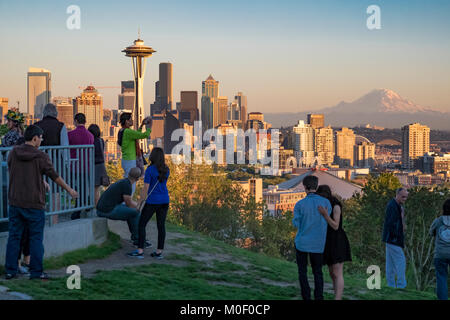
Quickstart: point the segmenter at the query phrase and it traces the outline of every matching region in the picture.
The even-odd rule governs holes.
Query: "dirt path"
[[[121,239],[122,248],[118,250],[105,259],[90,260],[89,262],[78,265],[80,268],[82,276],[88,278],[95,276],[97,271],[118,270],[129,267],[152,264],[152,263],[163,264],[169,264],[179,266],[187,265],[182,261],[164,259],[160,260],[150,257],[149,254],[155,250],[157,243],[157,234],[156,223],[151,220],[147,226],[147,239],[152,243],[152,247],[145,250],[145,255],[144,259],[129,258],[126,254],[136,249],[130,242],[130,233],[126,222],[118,221],[108,220],[108,226],[111,231],[119,235]],[[186,254],[189,249],[185,246],[171,245],[168,240],[187,237],[185,235],[178,233],[170,232],[166,232],[166,236],[165,251],[178,254]],[[62,277],[67,276],[66,272],[66,268],[55,270],[47,270],[46,272],[52,277]]]

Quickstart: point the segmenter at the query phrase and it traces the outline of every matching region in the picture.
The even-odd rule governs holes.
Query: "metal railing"
[[[89,210],[94,208],[94,145],[77,145],[75,146],[52,146],[40,147],[39,150],[47,153],[52,163],[55,170],[62,179],[72,188],[78,192],[79,196],[77,199],[72,199],[68,193],[54,182],[48,177],[44,176],[44,180],[49,184],[50,188],[46,193],[46,216],[52,216],[78,212],[82,210]],[[8,200],[9,174],[7,164],[8,156],[13,147],[0,148],[0,161],[1,165],[0,176],[0,181],[2,185],[2,190],[0,193],[0,222],[8,221]],[[50,225],[54,219],[49,219]]]

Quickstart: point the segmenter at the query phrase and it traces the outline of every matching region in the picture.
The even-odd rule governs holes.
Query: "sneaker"
[[[28,275],[29,273],[29,269],[26,265],[22,265],[18,267],[18,272],[19,274]]]
[[[37,279],[44,280],[48,280],[50,279],[47,273],[42,272],[39,276],[30,276],[30,278],[28,279],[32,280]]]
[[[7,273],[5,276],[5,279],[8,280],[15,278],[16,278],[16,274],[11,274]]]
[[[138,250],[135,250],[129,253],[127,253],[127,256],[139,259],[143,259],[144,257],[143,253],[139,253]]]
[[[144,246],[144,248],[143,249],[152,247],[152,244],[147,240],[146,239]],[[133,245],[137,247],[138,247],[138,241],[133,241]]]
[[[162,252],[158,253],[156,253],[156,251],[152,253],[151,252],[151,257],[153,257],[157,259],[163,259],[163,257]]]

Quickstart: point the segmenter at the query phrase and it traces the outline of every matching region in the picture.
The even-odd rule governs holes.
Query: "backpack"
[[[117,141],[119,146],[122,147],[123,134],[124,130],[123,128],[119,130],[118,135],[118,139]]]
[[[443,225],[438,228],[437,234],[441,241],[446,242],[444,243],[450,244],[450,222],[446,221],[446,219],[443,219]]]

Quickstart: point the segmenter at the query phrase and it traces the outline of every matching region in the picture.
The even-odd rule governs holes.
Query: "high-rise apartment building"
[[[293,127],[294,141],[294,154],[296,159],[299,166],[310,167],[314,165],[315,158],[314,143],[314,130],[309,124],[305,124],[303,120],[299,120],[298,124]]]
[[[355,135],[353,130],[343,127],[341,131],[336,132],[336,163],[341,167],[353,167],[354,157]]]
[[[324,114],[308,114],[307,117],[307,123],[312,126],[311,127],[315,129],[324,127]]]
[[[198,98],[198,91],[181,91],[180,96],[180,122],[186,122],[190,125],[194,125],[194,121],[199,121]]]
[[[360,168],[373,168],[375,164],[375,144],[370,142],[364,141],[354,146],[354,165]]]
[[[27,111],[28,115],[34,119],[42,119],[42,115],[43,109],[46,104],[50,103],[51,99],[51,72],[45,69],[41,68],[29,68],[27,76]]]
[[[410,170],[415,168],[415,161],[420,157],[429,152],[430,136],[430,129],[428,126],[419,124],[418,122],[413,124],[405,125],[402,129],[402,168]]]
[[[101,129],[103,126],[103,98],[93,86],[88,86],[83,91],[80,96],[76,97],[73,101],[74,107],[74,114],[80,113],[84,113],[86,117],[86,129],[91,124],[97,124]]]
[[[202,121],[202,125],[203,131],[213,128],[218,125],[218,106],[219,86],[219,82],[217,81],[210,75],[206,80],[202,82],[201,116]]]
[[[315,150],[318,160],[321,165],[325,165],[330,166],[334,161],[335,150],[334,147],[334,133],[332,128],[329,125],[328,127],[318,128],[314,129],[315,135]]]

